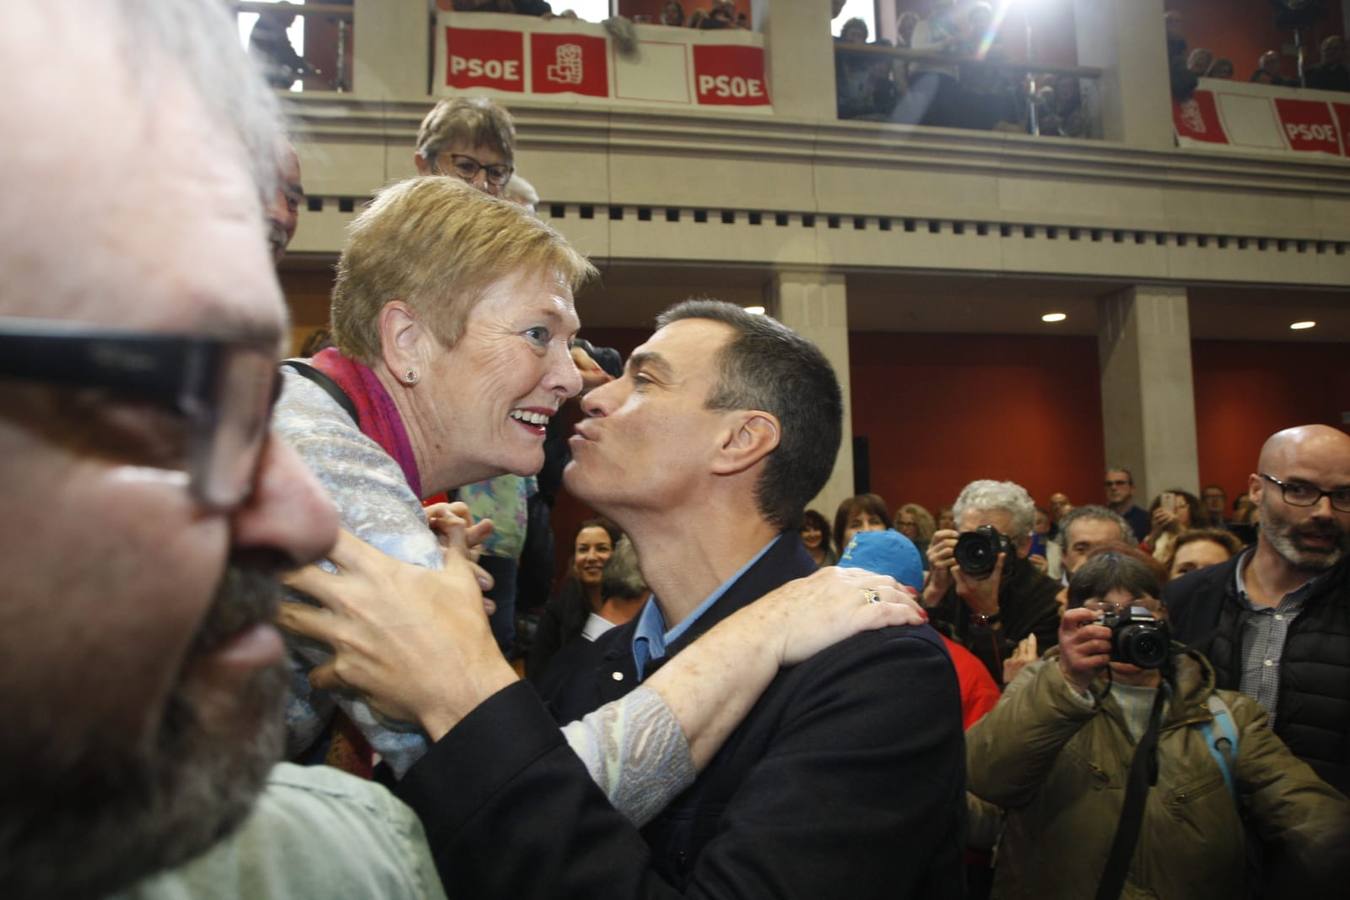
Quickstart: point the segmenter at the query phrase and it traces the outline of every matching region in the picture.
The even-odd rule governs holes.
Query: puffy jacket
[[[1295,755],[1307,762],[1318,774],[1343,793],[1350,793],[1350,557],[1323,574],[1311,591],[1300,614],[1289,627],[1282,656],[1274,730]],[[1249,552],[1227,562],[1191,573],[1169,584],[1163,593],[1175,637],[1204,654],[1213,663],[1218,687],[1236,690],[1240,685],[1243,656],[1241,643],[1243,608],[1237,594],[1235,572],[1240,559],[1250,558]]]
[[[1062,676],[1056,648],[1015,678],[997,707],[967,732],[968,790],[1007,810],[1006,827],[997,860],[993,896],[997,898],[1090,898],[1095,893],[1122,809],[1128,770],[1135,747],[1115,700],[1108,694],[1097,704],[1082,700]],[[1213,670],[1198,652],[1177,654],[1177,691],[1166,712],[1158,744],[1159,778],[1147,797],[1141,831],[1122,896],[1186,900],[1245,897],[1246,842],[1242,818],[1198,724],[1214,719],[1205,702],[1214,689]],[[1266,715],[1255,701],[1236,692],[1218,691],[1230,709],[1239,737],[1234,779],[1250,820],[1265,844],[1285,851],[1284,858],[1314,867],[1324,858],[1329,834],[1344,837],[1350,817],[1350,803],[1300,762],[1268,728]],[[1098,696],[1107,687],[1103,678],[1094,688]]]

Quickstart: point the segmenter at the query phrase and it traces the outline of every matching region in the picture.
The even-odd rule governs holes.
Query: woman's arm
[[[403,564],[344,533],[329,557],[339,571],[334,575],[311,565],[287,581],[322,605],[284,604],[278,621],[289,630],[334,648],[333,658],[310,673],[315,686],[359,692],[383,715],[419,722],[433,742],[443,736],[480,703],[516,679],[493,642],[472,570],[459,552],[447,553],[446,567],[438,571]],[[644,686],[662,702],[686,743],[692,768],[705,765],[783,664],[791,665],[844,638],[868,629],[923,622],[924,616],[905,591],[888,578],[861,571],[830,568],[783,586],[717,625],[662,667]],[[591,768],[599,783],[617,784],[629,778],[626,771],[618,776]],[[868,603],[864,589],[876,590],[884,602]],[[623,721],[634,712],[616,712],[609,721]],[[644,702],[627,698],[617,704]]]

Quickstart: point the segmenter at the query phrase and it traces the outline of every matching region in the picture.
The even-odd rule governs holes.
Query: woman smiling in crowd
[[[571,566],[560,590],[548,603],[540,617],[526,671],[531,680],[537,680],[559,649],[581,634],[591,641],[613,624],[601,615],[603,602],[601,587],[605,567],[623,533],[617,525],[602,516],[582,521],[574,538],[574,553]]]
[[[830,566],[836,564],[837,554],[832,546],[829,526],[822,514],[814,509],[809,509],[804,512],[800,531],[802,543],[818,566]]]

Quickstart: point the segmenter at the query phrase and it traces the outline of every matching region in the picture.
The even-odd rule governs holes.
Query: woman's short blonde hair
[[[349,226],[346,244],[338,263],[331,309],[333,340],[346,356],[371,364],[381,356],[379,313],[390,300],[400,299],[409,305],[448,347],[460,338],[467,316],[489,286],[500,279],[523,273],[551,277],[575,292],[597,270],[554,229],[516,205],[481,192],[453,177],[423,176],[402,181],[383,189]]]
[[[456,97],[439,101],[424,118],[419,129],[416,148],[419,155],[430,162],[452,145],[461,144],[470,147],[486,146],[496,150],[510,165],[514,163],[515,128],[509,113],[490,99],[481,97]]]

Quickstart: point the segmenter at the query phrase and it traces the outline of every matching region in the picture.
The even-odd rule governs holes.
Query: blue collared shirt
[[[655,595],[644,606],[637,623],[632,643],[632,650],[638,681],[644,680],[647,662],[666,657],[668,646],[680,637],[753,566],[757,563],[782,536],[781,534],[769,542],[738,570],[720,585],[683,620],[674,628],[668,630]]]

